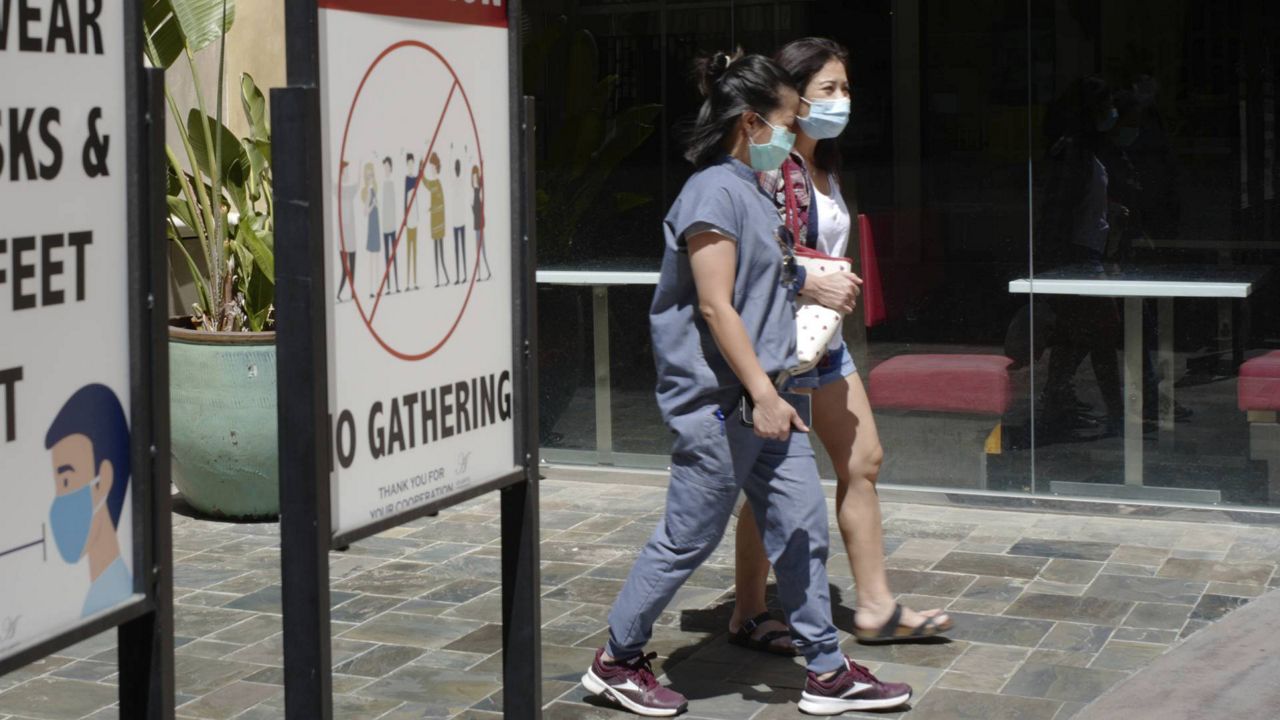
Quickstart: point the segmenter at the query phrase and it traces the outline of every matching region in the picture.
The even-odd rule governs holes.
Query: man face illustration
[[[100,477],[101,482],[90,490],[96,506],[108,493],[113,479],[113,469],[109,460],[103,460],[100,470],[94,466],[94,451],[92,443],[86,435],[74,434],[66,437],[55,444],[50,450],[54,472],[55,492],[59,496],[73,493],[90,484],[96,477]]]
[[[54,513],[51,517],[53,536],[67,562],[76,562],[88,549],[87,541],[95,527],[107,526],[114,530],[114,524],[105,503],[115,480],[115,471],[111,461],[104,459],[96,466],[93,442],[85,435],[76,433],[66,436],[54,444],[50,449],[55,489]],[[78,500],[78,507],[84,514],[76,514],[77,495],[83,496]]]

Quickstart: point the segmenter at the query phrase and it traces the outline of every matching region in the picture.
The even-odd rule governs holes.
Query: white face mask
[[[847,98],[842,98],[819,100],[809,100],[802,97],[802,101],[810,106],[809,116],[798,117],[797,122],[805,134],[814,139],[820,140],[838,137],[843,132],[849,121],[851,109],[851,100]]]

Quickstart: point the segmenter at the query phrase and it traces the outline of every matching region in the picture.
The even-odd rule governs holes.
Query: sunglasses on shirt
[[[794,250],[795,240],[793,232],[785,224],[779,226],[773,233],[782,253],[782,263],[781,284],[790,289],[796,289],[797,279],[797,263]]]

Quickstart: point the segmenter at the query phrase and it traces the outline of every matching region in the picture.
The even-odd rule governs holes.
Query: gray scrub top
[[[760,190],[754,171],[740,161],[727,157],[695,173],[686,183],[664,220],[665,250],[660,276],[650,311],[651,334],[658,377],[656,396],[665,422],[714,403],[728,412],[737,402],[743,386],[721,354],[706,323],[701,316],[686,243],[686,235],[705,231],[708,226],[737,241],[736,274],[732,300],[765,372],[771,376],[796,365],[795,292],[782,284],[782,252],[774,233],[781,223],[774,202]]]

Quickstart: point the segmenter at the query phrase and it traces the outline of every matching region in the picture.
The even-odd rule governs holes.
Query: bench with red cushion
[[[1243,411],[1280,411],[1280,351],[1273,351],[1267,354],[1250,360],[1241,365],[1239,374],[1238,395],[1239,408]]]
[[[1003,356],[967,354],[919,354],[893,357],[874,368],[870,375],[869,395],[873,408],[926,411],[1001,416],[1009,409],[1013,392],[1008,370],[1014,360]]]
[[[1280,351],[1273,351],[1265,355],[1249,360],[1240,366],[1238,386],[1238,404],[1240,409],[1248,414],[1250,438],[1250,458],[1267,463],[1269,493],[1273,502],[1280,502],[1280,424],[1277,420],[1277,415],[1280,411]]]
[[[1009,370],[1014,360],[998,355],[954,354],[923,354],[895,356],[874,368],[869,375],[869,398],[877,416],[877,425],[886,454],[880,477],[887,482],[957,487],[987,487],[988,456],[1001,454],[1003,416],[1010,408],[1014,392]]]

